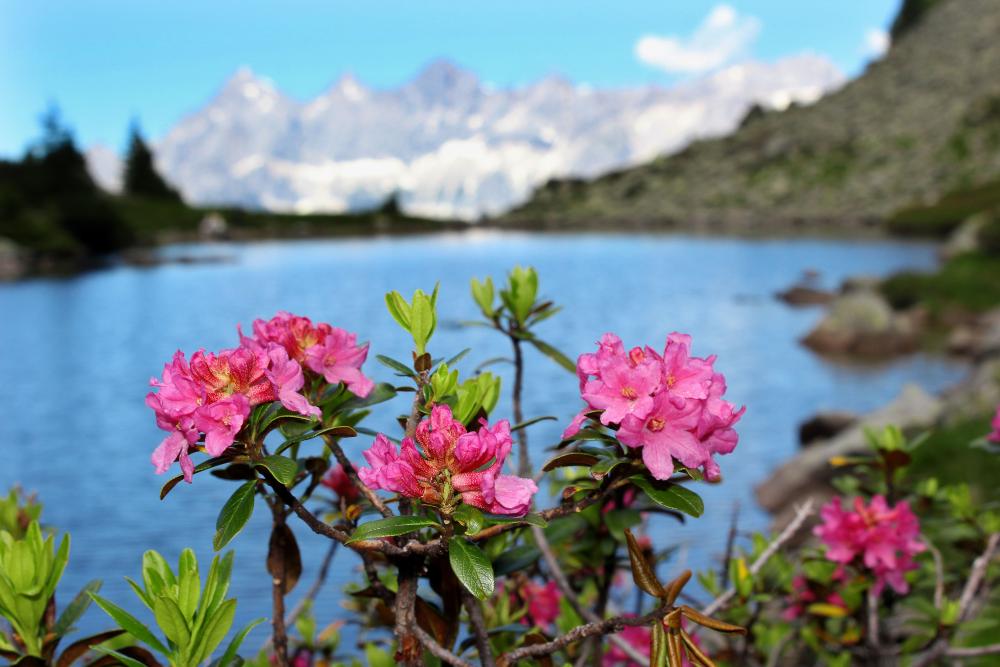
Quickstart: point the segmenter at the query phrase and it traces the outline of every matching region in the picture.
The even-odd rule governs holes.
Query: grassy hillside
[[[922,207],[957,189],[971,189],[1000,177],[1000,15],[1000,0],[907,0],[893,30],[898,39],[885,59],[871,64],[863,75],[810,107],[794,107],[782,112],[750,113],[740,128],[728,137],[696,143],[680,153],[634,168],[612,173],[593,181],[555,180],[538,189],[532,199],[500,220],[505,224],[546,225],[671,224],[686,227],[725,227],[748,230],[779,225],[848,228],[875,224],[901,209]]]

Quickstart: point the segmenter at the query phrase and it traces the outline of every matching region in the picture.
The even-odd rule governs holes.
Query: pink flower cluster
[[[321,481],[324,486],[330,489],[340,498],[342,498],[350,504],[360,497],[360,491],[347,474],[342,466],[338,464],[330,468]]]
[[[826,557],[833,562],[847,564],[860,560],[860,565],[872,572],[875,579],[875,593],[879,594],[887,582],[897,593],[904,594],[909,590],[904,574],[918,567],[912,558],[926,548],[919,538],[919,525],[907,502],[903,501],[890,508],[882,495],[875,495],[867,507],[860,497],[854,499],[853,510],[843,508],[839,497],[834,498],[820,510],[822,523],[814,528],[814,534],[827,546]]]
[[[992,432],[987,435],[987,440],[994,443],[1000,443],[1000,406],[998,406],[997,411],[991,422]]]
[[[543,585],[530,580],[524,582],[518,590],[518,594],[528,607],[528,615],[533,623],[542,628],[550,628],[560,614],[560,604],[562,595],[555,581],[550,581]],[[521,621],[527,623],[525,619]]]
[[[600,422],[605,425],[619,425],[618,440],[631,447],[642,448],[642,459],[655,479],[668,479],[674,472],[675,460],[690,468],[702,468],[708,480],[717,480],[721,474],[713,455],[730,453],[737,446],[738,436],[733,426],[745,412],[722,398],[726,390],[725,377],[713,370],[714,356],[706,359],[690,356],[690,335],[671,333],[661,355],[649,347],[636,347],[626,352],[622,342],[615,334],[608,333],[599,341],[597,353],[580,355],[577,364],[581,395],[589,406],[575,418],[562,437],[570,437],[579,432],[588,410],[601,410]]]
[[[792,591],[788,599],[788,606],[781,616],[787,620],[795,620],[805,613],[810,605],[821,602],[846,610],[847,606],[842,597],[835,591],[831,591],[824,594],[817,592],[804,575],[796,575],[792,581]],[[837,568],[832,577],[832,582],[839,583],[845,582],[847,578],[842,566]]]
[[[369,487],[391,491],[438,506],[445,500],[446,488],[460,496],[463,502],[491,513],[520,516],[527,512],[533,495],[538,489],[533,480],[500,474],[502,466],[512,447],[509,423],[504,419],[491,428],[484,419],[478,432],[466,431],[464,425],[454,419],[450,408],[446,405],[434,405],[430,417],[417,424],[416,443],[410,437],[404,438],[399,449],[382,434],[378,434],[372,447],[363,454],[370,466],[357,469],[359,476]]]
[[[308,370],[323,376],[330,383],[345,382],[349,390],[362,397],[371,391],[372,383],[359,372],[367,353],[367,346],[357,346],[355,336],[324,324],[314,326],[307,318],[280,313],[268,322],[257,320],[254,324],[254,337],[246,337],[240,332],[241,346],[216,353],[194,352],[189,361],[180,350],[164,368],[162,378],[150,381],[159,391],[147,394],[146,403],[155,413],[158,427],[170,433],[151,455],[158,474],[164,472],[178,460],[186,481],[191,482],[194,465],[189,456],[190,448],[204,438],[205,451],[212,456],[219,456],[232,444],[243,427],[253,406],[278,400],[288,410],[318,418],[321,412],[301,393],[305,383],[303,362]]]

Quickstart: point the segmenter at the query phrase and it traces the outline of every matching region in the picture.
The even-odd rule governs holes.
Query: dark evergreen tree
[[[134,196],[177,201],[182,201],[179,195],[157,171],[154,164],[154,156],[143,138],[138,123],[134,122],[130,130],[129,146],[126,158],[123,177],[123,188],[125,194]]]

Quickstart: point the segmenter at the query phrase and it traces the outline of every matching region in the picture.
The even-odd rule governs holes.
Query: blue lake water
[[[236,345],[236,326],[284,309],[355,331],[379,353],[406,358],[407,340],[385,311],[382,296],[388,290],[430,289],[440,279],[440,327],[430,348],[438,356],[473,348],[459,368],[469,373],[480,361],[508,353],[505,341],[483,329],[461,329],[453,324],[478,314],[467,290],[470,277],[501,276],[516,263],[539,269],[543,294],[566,306],[564,311],[541,326],[543,336],[571,356],[591,350],[602,333],[613,329],[629,344],[661,346],[669,331],[692,333],[695,355],[718,354],[717,368],[727,376],[730,399],[749,408],[739,427],[742,442],[732,455],[720,458],[725,483],[701,488],[707,507],[704,517],[682,528],[667,520],[652,524],[657,546],[677,542],[684,546],[666,568],[710,566],[722,550],[733,504],[740,503],[743,529],[763,529],[768,519],[755,506],[751,490],[775,465],[796,451],[796,426],[818,409],[870,410],[893,398],[907,381],[935,391],[959,379],[965,367],[947,360],[917,356],[871,366],[833,364],[815,356],[796,342],[820,317],[817,309],[794,310],[775,300],[772,294],[797,280],[805,269],[819,270],[826,285],[835,287],[845,276],[933,266],[935,249],[928,245],[877,241],[716,239],[657,235],[536,235],[484,232],[430,237],[177,246],[163,250],[167,254],[225,255],[230,261],[195,265],[169,264],[151,268],[119,267],[68,279],[44,279],[0,286],[0,435],[0,490],[16,482],[42,496],[45,522],[72,533],[72,551],[61,594],[65,599],[92,577],[104,578],[106,596],[132,610],[139,606],[121,577],[138,576],[142,551],[154,547],[173,561],[184,546],[192,546],[207,565],[216,516],[233,485],[205,476],[179,487],[162,503],[157,494],[165,478],[154,475],[148,455],[163,436],[143,402],[149,379],[176,350],[216,349]],[[576,378],[531,350],[528,354],[526,415],[558,415],[562,421],[537,424],[529,431],[536,464],[579,406]],[[237,552],[233,590],[239,598],[238,622],[270,613],[270,581],[263,567],[270,516],[260,507],[246,530],[231,543]],[[340,587],[356,577],[357,558],[342,550],[317,609],[320,622],[348,614],[339,607]],[[295,523],[307,568],[290,604],[308,587],[325,549],[325,541]],[[391,430],[407,399],[380,406],[368,425]],[[110,622],[94,607],[80,625],[99,630]],[[365,371],[378,380],[395,379],[372,359]],[[357,459],[369,440],[360,438],[346,447]],[[495,419],[510,416],[506,397],[494,413]],[[251,647],[264,638],[261,627],[252,636]]]

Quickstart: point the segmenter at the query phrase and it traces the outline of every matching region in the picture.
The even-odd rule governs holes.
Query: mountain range
[[[373,208],[395,193],[406,212],[430,217],[471,219],[498,214],[526,200],[534,189],[553,178],[590,178],[681,150],[693,141],[723,135],[735,129],[751,108],[780,109],[813,102],[844,83],[844,75],[825,57],[805,53],[770,63],[747,61],[668,87],[652,85],[601,90],[553,75],[523,87],[497,88],[448,60],[433,61],[410,81],[396,88],[375,89],[346,74],[315,99],[300,101],[283,94],[275,84],[245,68],[238,70],[204,106],[182,119],[153,145],[158,167],[192,205],[231,205],[280,211],[331,212]],[[104,146],[90,148],[87,162],[98,181],[110,191],[119,187],[120,157]]]
[[[747,116],[736,131],[724,137],[699,141],[674,154],[659,156],[645,164],[613,171],[593,180],[553,179],[537,190],[531,199],[502,218],[504,223],[537,226],[671,225],[684,228],[749,230],[780,227],[838,228],[875,225],[885,219],[935,203],[944,196],[981,187],[1000,178],[1000,0],[905,0],[894,26],[892,45],[885,57],[870,64],[862,75],[810,106],[794,106],[780,112],[755,111]]]

